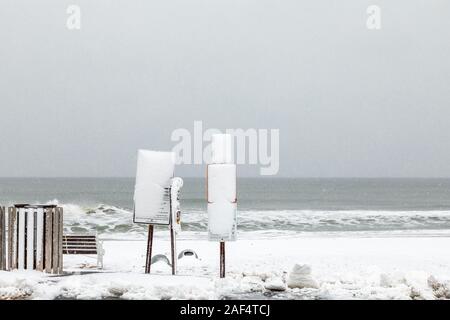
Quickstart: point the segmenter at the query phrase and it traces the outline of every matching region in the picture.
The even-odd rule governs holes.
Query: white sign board
[[[208,212],[208,237],[210,241],[235,241],[237,230],[237,205],[236,170],[236,165],[232,163],[231,153],[232,154],[230,135],[223,134],[219,135],[213,135],[212,154],[212,164],[207,165],[207,198],[208,204],[207,208]]]
[[[134,222],[157,225],[168,225],[170,222],[170,182],[174,174],[175,156],[173,152],[163,152],[144,150],[138,150],[138,158],[136,180],[134,199]]]

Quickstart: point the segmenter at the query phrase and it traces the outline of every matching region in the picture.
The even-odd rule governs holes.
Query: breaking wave
[[[290,210],[270,211],[258,210],[252,211],[238,211],[239,231],[246,233],[271,233],[275,236],[290,234],[314,232],[345,232],[425,230],[441,230],[450,229],[450,211],[371,211],[359,210],[337,211],[315,210]],[[92,207],[83,206],[75,204],[60,204],[64,209],[65,228],[66,232],[81,233],[96,232],[104,236],[116,238],[140,238],[146,235],[146,226],[133,223],[133,215],[130,210],[109,205],[102,204]],[[200,235],[205,233],[207,229],[207,215],[205,210],[184,210],[182,217],[182,229],[191,233]],[[157,229],[163,230],[164,226]]]

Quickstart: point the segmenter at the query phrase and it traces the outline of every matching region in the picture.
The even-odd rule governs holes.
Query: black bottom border
[[[313,316],[314,318],[322,316],[340,316],[348,318],[384,317],[397,315],[400,317],[436,314],[450,311],[450,301],[350,301],[324,300],[318,301],[300,300],[213,300],[203,301],[165,300],[132,301],[116,300],[81,301],[65,300],[63,301],[0,301],[0,309],[3,314],[10,313],[15,317],[27,314],[46,318],[63,320],[67,318],[74,319],[95,319],[115,318],[127,320],[138,319],[152,319],[172,320],[195,319],[296,319]]]

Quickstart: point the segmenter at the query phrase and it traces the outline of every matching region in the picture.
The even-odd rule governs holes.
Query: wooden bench
[[[103,258],[104,252],[102,242],[98,240],[97,236],[94,234],[64,234],[63,237],[63,254],[70,255],[97,255],[97,267],[101,269],[103,268]]]

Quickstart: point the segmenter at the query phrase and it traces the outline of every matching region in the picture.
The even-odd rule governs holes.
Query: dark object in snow
[[[197,259],[198,259],[198,255],[192,250],[190,249],[186,249],[184,250],[178,255],[178,259],[180,259],[184,257],[192,257],[192,256],[196,258]]]
[[[164,262],[168,265],[171,266],[171,264],[169,260],[166,256],[162,254],[158,254],[158,255],[153,256],[151,260],[151,264],[153,264],[160,261]]]

